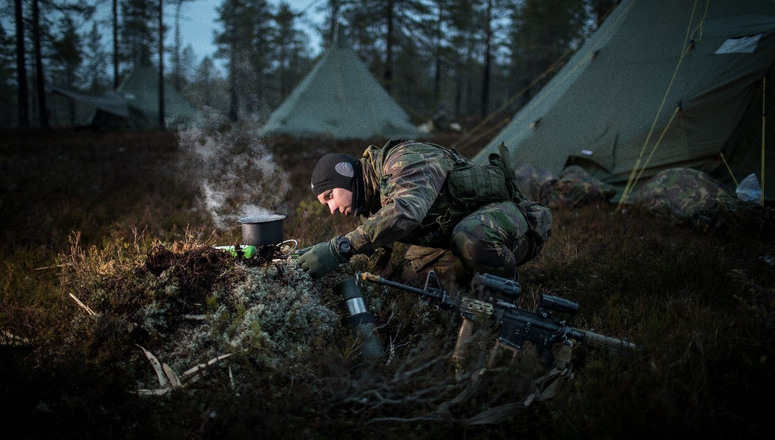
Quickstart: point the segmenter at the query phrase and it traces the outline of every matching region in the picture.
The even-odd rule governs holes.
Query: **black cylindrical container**
[[[261,246],[272,245],[276,245],[284,241],[284,229],[283,222],[286,216],[277,214],[271,214],[267,215],[261,215],[242,218],[238,220],[242,227],[243,245]]]
[[[368,310],[363,297],[361,291],[354,278],[349,278],[335,286],[335,292],[341,294],[344,300],[350,316],[347,320],[353,328],[354,335],[362,341],[361,352],[361,358],[363,362],[370,363],[384,361],[385,354],[379,341],[376,334],[376,329],[374,324],[375,318]]]

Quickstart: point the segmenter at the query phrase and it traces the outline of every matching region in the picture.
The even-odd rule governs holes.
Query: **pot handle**
[[[298,247],[298,241],[294,239],[287,239],[289,240],[285,240],[276,246],[279,250],[284,244],[292,242],[293,244],[292,248],[286,253],[279,256],[278,258],[284,259],[289,257],[295,252]]]

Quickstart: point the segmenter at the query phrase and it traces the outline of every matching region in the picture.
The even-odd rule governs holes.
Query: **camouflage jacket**
[[[367,253],[376,248],[388,246],[395,241],[438,247],[448,247],[446,233],[439,230],[437,218],[445,203],[444,198],[439,196],[448,173],[456,166],[456,156],[449,150],[435,145],[412,141],[391,141],[382,148],[371,145],[365,151],[361,160],[363,171],[365,191],[365,218],[359,227],[346,235],[358,253]]]

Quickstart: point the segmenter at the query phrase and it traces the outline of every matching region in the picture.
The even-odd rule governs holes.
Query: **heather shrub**
[[[290,260],[282,260],[258,266],[243,263],[225,252],[203,245],[174,243],[169,248],[156,241],[147,252],[137,243],[127,244],[118,240],[112,246],[81,248],[75,236],[70,253],[62,258],[69,262],[62,274],[62,294],[72,298],[70,321],[60,329],[69,346],[57,348],[54,352],[78,352],[88,347],[91,358],[125,362],[132,366],[132,374],[143,383],[154,372],[137,345],[145,348],[179,372],[224,354],[232,354],[234,362],[248,362],[261,371],[278,370],[286,374],[294,363],[313,358],[311,352],[323,346],[329,346],[338,326],[338,313],[322,303],[324,296],[315,289],[309,277]],[[231,379],[238,382],[243,378],[238,376]],[[153,387],[152,380],[143,386]]]

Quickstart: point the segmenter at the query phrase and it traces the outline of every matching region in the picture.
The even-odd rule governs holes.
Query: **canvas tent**
[[[504,141],[516,165],[527,164],[558,174],[568,165],[581,165],[596,178],[622,188],[629,182],[644,182],[662,170],[680,167],[702,170],[731,187],[752,172],[761,178],[764,160],[765,196],[770,200],[775,197],[775,161],[772,110],[775,87],[772,69],[775,58],[775,2],[768,0],[729,1],[725,0],[623,0],[563,68],[528,104],[515,114],[507,126],[474,158],[480,163]]]
[[[90,94],[58,87],[52,89],[52,93],[63,96],[78,104],[78,108],[86,108],[90,110],[87,120],[91,125],[100,126],[119,126],[131,128],[152,128],[158,126],[158,118],[159,90],[158,85],[159,71],[154,67],[147,65],[137,65],[116,90],[100,95]],[[197,112],[186,99],[181,96],[169,83],[165,81],[165,123],[167,127],[174,127],[181,124],[189,124],[194,122],[197,116]]]
[[[62,96],[77,104],[77,111],[74,106],[72,109],[81,115],[73,115],[72,122],[79,124],[88,122],[93,116],[95,111],[98,110],[112,114],[120,118],[129,118],[129,108],[126,101],[121,96],[114,92],[110,92],[100,95],[66,89],[59,87],[52,87],[52,94]]]
[[[260,132],[267,136],[286,135],[296,137],[330,137],[336,139],[399,138],[417,138],[424,135],[410,121],[410,117],[376,80],[353,50],[340,43],[328,49],[306,77],[297,86],[286,99],[270,116]]]

